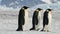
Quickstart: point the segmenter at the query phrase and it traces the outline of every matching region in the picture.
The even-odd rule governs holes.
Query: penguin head
[[[42,9],[41,8],[37,8],[36,11],[41,11]]]
[[[49,12],[53,10],[52,9],[48,9],[45,11]]]
[[[23,5],[22,9],[25,10],[29,8],[30,7],[24,6]]]

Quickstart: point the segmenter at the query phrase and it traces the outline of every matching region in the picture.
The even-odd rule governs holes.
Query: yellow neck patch
[[[23,7],[22,9],[24,9]]]
[[[40,10],[35,10],[38,11]]]

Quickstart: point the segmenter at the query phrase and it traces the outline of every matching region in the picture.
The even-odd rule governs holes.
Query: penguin
[[[20,9],[18,17],[18,27],[16,31],[23,31],[24,29],[23,28],[25,27],[23,27],[27,21],[28,19],[27,20],[28,16],[28,11],[26,10],[30,7],[24,6]]]
[[[39,20],[41,16],[41,11],[42,9],[41,8],[37,8],[34,12],[33,14],[32,21],[32,29],[31,27],[30,31],[33,30],[39,30],[39,28],[38,28],[40,24],[39,21],[41,20]]]
[[[49,29],[51,25],[52,16],[51,13],[52,9],[49,9],[49,8],[44,12],[43,17],[43,29],[41,31],[49,32]]]

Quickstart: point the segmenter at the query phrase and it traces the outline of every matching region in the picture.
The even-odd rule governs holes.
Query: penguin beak
[[[53,10],[52,8],[51,11]]]

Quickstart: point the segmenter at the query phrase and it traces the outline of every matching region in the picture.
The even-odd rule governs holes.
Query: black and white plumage
[[[34,12],[33,14],[32,21],[32,28],[29,30],[38,30],[39,24],[40,26],[39,21],[41,20],[39,20],[41,16],[41,11],[42,9],[41,8],[37,8]]]
[[[49,29],[51,25],[52,16],[51,13],[52,9],[48,9],[44,12],[43,19],[43,29],[40,31],[49,31]]]
[[[18,17],[18,29],[15,31],[21,31],[26,30],[24,28],[26,27],[24,26],[28,20],[28,10],[27,12],[28,7],[24,6],[20,9]]]

